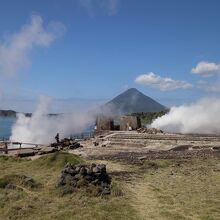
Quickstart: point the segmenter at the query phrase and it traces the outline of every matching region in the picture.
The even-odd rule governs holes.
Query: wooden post
[[[5,154],[8,154],[8,146],[6,142],[5,143]]]

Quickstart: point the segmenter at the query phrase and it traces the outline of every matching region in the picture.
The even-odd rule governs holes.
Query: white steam
[[[80,133],[82,132],[95,121],[95,114],[86,112],[77,112],[65,114],[61,114],[56,116],[48,116],[48,110],[50,102],[50,99],[44,97],[40,99],[40,101],[36,110],[31,117],[27,117],[23,114],[18,114],[16,122],[12,129],[12,134],[10,138],[11,141],[16,141],[26,143],[47,144],[55,141],[54,137],[55,137],[56,133],[59,133],[61,138],[66,137],[72,134],[76,133]]]
[[[168,132],[183,133],[187,133],[220,134],[220,119],[219,115],[220,111],[220,98],[204,98],[194,103],[189,105],[185,105],[178,107],[172,107],[169,113],[155,120],[151,125],[151,127],[159,128],[163,130]]]

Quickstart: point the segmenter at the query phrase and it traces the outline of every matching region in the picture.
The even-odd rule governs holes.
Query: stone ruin
[[[96,131],[110,130],[114,130],[114,122],[113,118],[104,116],[105,115],[99,115],[96,119]]]
[[[141,128],[141,122],[140,117],[136,116],[126,115],[118,117],[112,118],[114,117],[108,117],[103,115],[99,115],[96,120],[96,132],[105,131],[111,131],[118,130],[123,131],[136,130],[140,128]]]
[[[136,130],[140,128],[141,128],[141,121],[139,117],[137,116],[122,116],[120,120],[120,130],[123,131]]]
[[[107,195],[111,193],[110,185],[111,183],[111,178],[107,173],[105,164],[99,164],[97,165],[93,163],[94,164],[86,165],[72,165],[69,163],[67,163],[62,171],[57,183],[57,187],[62,187],[63,189],[63,193],[70,193],[74,191],[75,189],[85,187],[96,187],[96,190],[97,188],[99,194],[103,195]]]

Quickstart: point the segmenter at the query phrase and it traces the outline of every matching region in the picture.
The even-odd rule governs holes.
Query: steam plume
[[[151,125],[151,127],[159,128],[163,130],[168,132],[183,133],[198,133],[215,134],[220,133],[220,119],[219,115],[220,111],[220,98],[212,98],[208,97],[200,100],[194,103],[189,105],[185,105],[178,107],[172,107],[169,113],[155,120]]]
[[[16,141],[29,143],[46,144],[50,143],[54,141],[54,137],[58,131],[61,138],[66,137],[72,134],[76,133],[80,133],[84,131],[90,125],[95,121],[95,114],[86,112],[77,112],[65,114],[61,114],[57,116],[48,116],[48,110],[51,99],[43,97],[42,96],[36,110],[31,117],[27,117],[23,114],[18,114],[16,122],[12,129],[12,134],[10,138],[11,141]]]

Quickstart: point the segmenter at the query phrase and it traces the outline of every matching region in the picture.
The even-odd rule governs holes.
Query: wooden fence
[[[47,146],[42,144],[26,143],[17,142],[7,141],[0,141],[0,152],[5,152],[3,153],[8,154],[9,151],[15,151],[23,149],[34,149],[40,146],[40,147],[43,146]],[[23,147],[25,145],[28,147]]]

